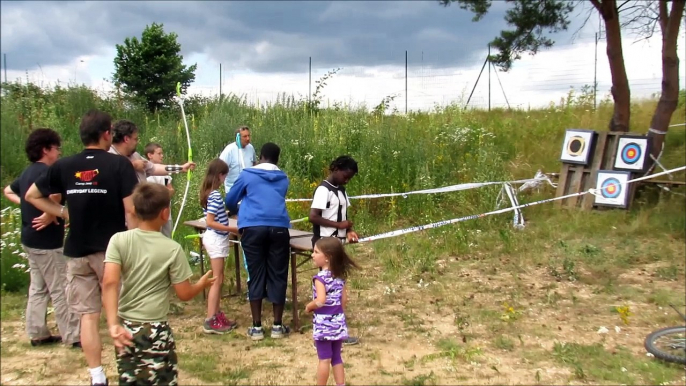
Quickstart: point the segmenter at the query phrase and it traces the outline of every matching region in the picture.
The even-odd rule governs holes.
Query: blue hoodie
[[[266,163],[242,170],[228,194],[226,198],[227,209],[234,213],[238,211],[238,229],[256,226],[269,226],[290,228],[290,218],[287,212],[285,199],[289,186],[289,180],[286,174],[273,164]],[[241,202],[240,211],[238,209],[238,202]]]

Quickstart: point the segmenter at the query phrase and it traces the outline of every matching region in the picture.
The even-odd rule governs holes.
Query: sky
[[[456,6],[444,8],[435,1],[317,1],[193,2],[171,1],[78,2],[2,1],[0,5],[0,47],[6,58],[1,75],[9,80],[26,79],[45,87],[70,83],[85,84],[103,92],[110,91],[116,48],[126,37],[141,36],[143,29],[154,22],[163,23],[165,31],[177,33],[185,65],[197,64],[196,79],[187,92],[209,96],[230,93],[244,97],[251,103],[273,102],[283,93],[305,98],[316,89],[316,81],[329,71],[340,68],[323,89],[323,103],[375,106],[386,97],[394,97],[391,106],[399,111],[427,109],[452,103],[465,105],[474,87],[469,106],[488,108],[490,79],[490,104],[494,107],[538,107],[560,101],[572,87],[577,90],[598,81],[598,100],[608,97],[611,81],[604,39],[596,44],[595,35],[599,30],[597,12],[584,24],[589,8],[574,10],[569,30],[554,34],[555,46],[534,56],[524,55],[508,73],[486,68],[476,83],[487,54],[487,44],[506,26],[504,15],[510,5],[496,0],[487,15],[480,22],[473,22],[471,13]],[[646,97],[661,89],[661,40],[658,32],[652,39],[637,41],[636,37],[626,36],[622,44],[633,97]],[[683,56],[680,65],[680,88],[685,88],[686,80]],[[682,28],[678,52],[683,52],[684,32]],[[311,83],[309,67],[312,60]]]

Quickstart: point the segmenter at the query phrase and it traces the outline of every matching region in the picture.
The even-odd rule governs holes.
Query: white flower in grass
[[[21,256],[21,257],[26,259],[27,258],[27,254],[25,252],[21,252],[20,254],[19,252],[19,256]]]
[[[26,267],[26,265],[25,264],[17,263],[12,266],[12,268],[17,269],[25,269]]]
[[[16,243],[11,243],[7,245],[10,247],[16,247]]]
[[[12,235],[14,233],[10,232],[6,232],[1,235],[2,238],[6,238]]]
[[[20,250],[16,250],[12,252],[14,253],[12,254],[18,255],[22,252]]]
[[[304,157],[307,162],[311,161],[314,157],[309,153],[307,153]]]

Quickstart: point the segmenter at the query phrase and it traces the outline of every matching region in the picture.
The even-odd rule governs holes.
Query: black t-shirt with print
[[[64,247],[64,255],[70,257],[82,257],[99,252],[105,252],[110,238],[116,233],[127,230],[123,198],[130,196],[138,181],[132,163],[127,158],[98,149],[85,149],[81,153],[60,159],[48,169],[47,173],[36,181],[36,186],[44,196],[55,193],[61,193],[66,199],[70,220],[69,230]]]
[[[40,216],[44,213],[32,205],[23,198],[30,187],[40,176],[45,174],[49,167],[45,164],[41,162],[35,162],[25,169],[19,177],[10,184],[10,189],[20,197],[21,219],[22,223],[21,230],[21,243],[29,248],[42,249],[55,249],[62,248],[64,241],[64,219],[58,218],[59,224],[52,223],[42,230],[38,231],[33,228],[32,223],[35,218]],[[61,204],[64,204],[65,199],[62,195]]]

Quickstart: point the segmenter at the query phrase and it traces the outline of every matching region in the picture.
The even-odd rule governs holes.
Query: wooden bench
[[[290,238],[291,272],[292,305],[294,330],[300,329],[299,314],[299,308],[297,286],[297,269],[311,259],[312,248],[311,240],[313,233],[293,229],[289,229]],[[235,260],[236,290],[239,297],[242,293],[241,288],[241,261],[240,254],[243,250],[238,247],[240,236],[231,232],[229,238],[233,245]],[[199,233],[206,231],[206,222],[202,219],[183,222],[184,224],[193,228]],[[203,248],[201,243],[199,249],[199,253],[201,274],[205,273]],[[229,218],[229,226],[233,227],[237,227],[237,220],[234,218]],[[307,257],[298,263],[298,256]],[[206,296],[205,290],[203,291],[204,299]],[[224,298],[230,295],[225,295]]]

